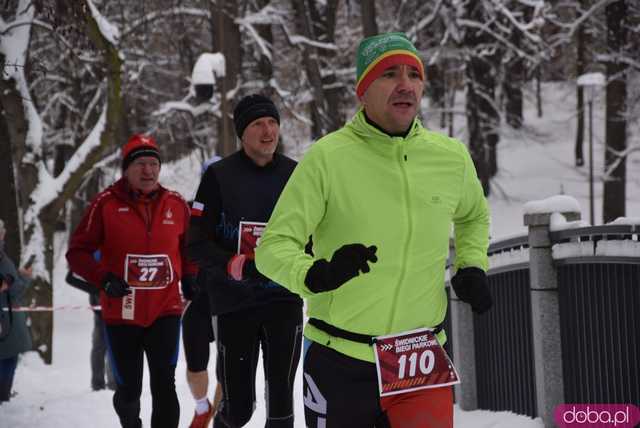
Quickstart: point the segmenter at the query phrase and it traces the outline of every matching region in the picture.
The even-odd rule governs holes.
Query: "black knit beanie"
[[[265,116],[272,117],[280,124],[280,118],[279,113],[274,103],[268,98],[262,95],[257,94],[253,94],[245,97],[237,104],[234,110],[233,117],[236,132],[239,138],[241,138],[245,129],[252,121]]]

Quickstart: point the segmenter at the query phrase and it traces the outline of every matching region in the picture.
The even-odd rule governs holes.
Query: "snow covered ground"
[[[525,202],[544,198],[561,193],[575,197],[580,203],[584,219],[588,220],[588,167],[575,168],[573,159],[575,123],[572,110],[575,104],[573,86],[565,84],[551,84],[544,87],[544,117],[537,119],[529,101],[526,110],[526,130],[515,131],[507,127],[503,128],[503,137],[498,148],[500,172],[494,181],[490,201],[493,214],[492,235],[494,239],[525,232],[522,207]],[[91,392],[89,358],[92,323],[92,313],[88,310],[62,310],[55,313],[53,365],[45,366],[34,353],[27,354],[20,361],[14,386],[17,395],[10,402],[0,406],[0,427],[23,428],[38,426],[71,428],[76,427],[117,428],[117,419],[111,405],[111,391]],[[472,411],[465,412],[455,408],[455,427],[518,428],[542,427],[542,421],[505,412]],[[163,166],[162,183],[180,191],[188,198],[194,194],[200,162],[194,158]],[[64,259],[64,241],[58,247],[54,287],[54,302],[55,306],[87,305],[87,295],[65,285],[66,263]],[[640,152],[634,152],[628,160],[627,217],[640,217]],[[185,365],[182,354],[176,375],[178,393],[181,404],[181,427],[187,427],[193,411],[193,404],[184,375]],[[598,176],[602,169],[604,150],[603,144],[604,110],[598,101],[595,110],[595,171]],[[260,427],[264,425],[264,382],[262,373],[258,371],[258,401],[255,413],[247,427]],[[296,427],[304,427],[301,375],[299,370],[296,379]],[[141,407],[145,426],[149,426],[150,396],[146,377]],[[602,187],[599,180],[596,185],[596,224],[601,216]],[[457,115],[455,128],[460,129],[464,124],[464,116]],[[434,129],[438,123],[434,116],[428,123]],[[459,97],[458,111],[463,112],[462,97]],[[465,140],[464,132],[460,131],[457,136]]]

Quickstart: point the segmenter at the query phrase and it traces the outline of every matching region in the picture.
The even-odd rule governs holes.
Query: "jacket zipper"
[[[148,201],[144,201],[145,207],[146,219],[145,219],[147,231],[147,235],[150,236],[151,232],[151,221],[150,202]]]
[[[151,239],[151,212],[150,208],[151,202],[149,201],[143,201],[143,207],[142,212],[138,209],[140,202],[133,201],[129,203],[142,221],[145,227],[147,238],[146,244],[147,252],[149,252],[151,247],[150,243]]]
[[[402,258],[403,262],[399,279],[393,295],[389,320],[386,331],[393,332],[392,328],[395,317],[396,308],[401,287],[405,278],[407,266],[406,267],[408,253],[410,246],[410,241],[412,237],[412,227],[411,202],[409,188],[409,183],[406,164],[407,160],[407,156],[405,152],[404,153],[406,140],[398,144],[400,147],[398,148],[399,154],[399,165],[402,171],[403,181],[403,188],[406,204],[407,237],[405,241]]]

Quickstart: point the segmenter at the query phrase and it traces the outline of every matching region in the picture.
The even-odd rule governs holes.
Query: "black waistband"
[[[356,333],[341,329],[326,322],[315,318],[309,318],[308,323],[317,328],[334,337],[337,337],[364,344],[373,345],[376,341],[374,336],[364,334]],[[433,333],[436,334],[443,330],[443,324],[441,323],[432,329]]]

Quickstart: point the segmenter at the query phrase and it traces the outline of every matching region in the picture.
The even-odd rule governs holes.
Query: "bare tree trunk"
[[[5,238],[5,251],[12,260],[16,261],[20,260],[22,228],[20,222],[18,194],[16,176],[14,168],[13,149],[17,140],[24,141],[27,127],[24,116],[21,98],[19,93],[16,89],[14,80],[5,80],[0,78],[0,141],[4,142],[0,144],[0,195],[2,195],[2,202],[0,206],[0,218],[5,222],[5,227],[8,232]],[[0,56],[0,64],[3,64],[3,58]]]
[[[478,76],[483,73],[484,68],[480,59],[473,56],[466,66],[467,74],[467,90],[466,109],[469,145],[469,150],[479,178],[484,190],[485,195],[488,195],[490,190],[489,183],[490,176],[488,162],[488,143],[483,123],[484,121],[481,106],[482,102],[478,80]]]
[[[261,80],[268,85],[274,75],[273,65],[269,57],[262,52],[260,52],[258,63],[258,71],[259,71]],[[257,25],[256,28],[260,37],[273,46],[273,33],[271,24],[266,25]],[[267,6],[271,0],[261,0],[258,4],[260,8]],[[273,99],[275,93],[275,89],[270,87],[269,88],[266,94]]]
[[[100,137],[100,144],[84,157],[82,162],[62,185],[60,193],[38,213],[38,218],[34,221],[40,225],[40,232],[32,220],[25,233],[25,242],[40,234],[44,242],[44,265],[51,279],[53,270],[54,258],[53,241],[57,223],[65,205],[73,196],[82,183],[84,176],[101,158],[105,147],[114,145],[123,140],[123,106],[121,94],[122,82],[121,72],[122,68],[122,59],[117,48],[108,41],[101,32],[88,7],[84,4],[76,4],[70,10],[74,18],[85,22],[87,35],[103,55],[107,84],[106,121]],[[30,314],[30,325],[34,346],[47,365],[52,363],[53,312],[36,312]],[[21,170],[26,172],[19,177],[26,179],[21,182],[20,191],[23,195],[21,199],[25,211],[32,205],[31,194],[40,184],[38,180],[38,166],[43,164],[35,153],[29,161],[24,160],[29,157],[21,156],[22,165]],[[52,285],[49,279],[38,277],[27,291],[26,300],[28,304],[48,307],[52,306]],[[26,147],[23,141],[22,147]],[[27,264],[32,262],[28,259]]]
[[[494,69],[489,59],[473,56],[466,65],[468,83],[467,98],[467,114],[469,133],[469,147],[486,194],[489,195],[489,179],[495,175],[498,169],[497,160],[497,145],[499,141],[498,127],[499,123],[499,116],[494,104],[495,84]]]
[[[7,223],[7,240],[9,244],[8,252],[14,261],[20,261],[21,247],[19,239],[22,230],[19,219],[19,210],[25,210],[30,203],[29,196],[37,183],[37,171],[33,163],[24,163],[22,155],[15,161],[21,163],[21,187],[16,186],[16,178],[13,174],[14,155],[24,150],[11,150],[15,148],[24,148],[26,144],[26,134],[28,127],[22,104],[22,98],[16,89],[14,79],[6,80],[0,79],[1,94],[0,98],[4,112],[0,132],[6,133],[7,138],[2,146],[4,152],[0,157],[2,165],[2,170],[7,176],[7,181],[2,180],[2,194],[8,196],[3,202],[3,210],[8,214],[4,219]],[[27,315],[34,347],[46,364],[52,363],[53,312],[32,312]],[[43,278],[36,278],[25,294],[25,304],[50,307],[52,303],[52,291],[51,284]],[[45,247],[43,251],[48,252],[52,249],[51,240],[45,239]],[[21,204],[16,197],[18,188],[21,194]],[[53,256],[46,258],[52,262],[47,265],[52,267]],[[27,237],[34,231],[27,231]]]
[[[222,80],[221,91],[221,119],[218,126],[218,143],[216,149],[217,154],[224,157],[236,151],[238,146],[232,118],[233,110],[233,101],[227,98],[228,93],[236,88],[241,69],[242,55],[241,34],[238,26],[234,21],[238,13],[238,5],[237,0],[220,0],[211,3],[212,29],[213,48],[214,52],[221,52],[225,58],[226,69],[225,76]]]
[[[363,36],[368,37],[375,35],[379,32],[376,19],[376,15],[375,0],[363,0],[360,2],[361,6],[361,15],[363,31]]]
[[[490,193],[489,179],[497,173],[497,145],[499,141],[498,129],[500,121],[500,116],[495,103],[495,97],[496,77],[499,63],[495,49],[490,55],[485,46],[490,46],[492,42],[491,38],[486,32],[472,31],[465,32],[464,44],[468,50],[465,69],[467,84],[467,100],[466,111],[469,135],[469,148],[486,196]],[[480,22],[486,20],[484,6],[481,2],[472,2],[467,7],[466,18]]]
[[[524,120],[523,113],[523,97],[522,86],[524,82],[524,72],[523,61],[521,58],[517,58],[507,65],[507,80],[504,84],[506,100],[506,105],[505,109],[506,113],[506,120],[509,125],[516,129],[521,129]]]
[[[506,76],[503,83],[504,93],[506,100],[505,113],[506,111],[506,122],[514,128],[521,129],[524,120],[523,111],[523,97],[522,86],[524,85],[525,77],[524,60],[521,56],[514,53],[512,57],[505,67]],[[518,48],[522,48],[522,35],[517,29],[513,29],[511,35],[511,43]],[[523,14],[527,11],[518,8]]]
[[[578,85],[576,87],[576,94],[577,106],[576,104],[577,122],[575,148],[575,166],[584,166],[583,144],[584,140],[584,91],[582,86]],[[577,33],[576,34],[576,75],[579,76],[585,72],[584,55],[584,23],[579,26]]]
[[[331,72],[331,68],[322,68],[321,58],[328,60],[334,56],[312,46],[304,46],[302,52],[306,73],[310,83],[313,99],[310,104],[313,123],[311,133],[314,140],[338,128],[341,124],[339,104],[341,89],[335,86],[337,80],[335,74]],[[309,0],[304,1],[292,0],[292,5],[295,11],[297,26],[302,35],[308,39],[330,43],[334,42],[335,21],[338,0],[327,1],[324,18],[324,22],[320,19],[320,15],[315,8],[315,3]],[[324,27],[324,32],[320,35],[313,30],[317,27]]]
[[[432,106],[440,110],[440,120],[441,128],[444,128],[445,124],[445,106],[446,90],[443,66],[440,64],[431,64],[426,67],[426,74],[428,77],[428,84],[426,87],[427,92],[431,101]]]
[[[543,116],[542,101],[541,78],[542,80],[542,66],[539,64],[536,68],[536,99],[537,113],[537,117],[541,118]]]
[[[613,57],[606,63],[607,84],[606,99],[606,125],[605,170],[612,168],[615,163],[619,162],[617,166],[613,169],[608,180],[604,184],[603,213],[603,222],[608,222],[625,215],[626,191],[626,156],[621,157],[620,153],[627,148],[626,123],[626,107],[627,99],[626,74],[627,66],[617,58],[623,56],[625,45],[627,41],[627,6],[625,0],[620,0],[606,6],[605,10],[607,23],[607,42],[608,54]]]
[[[453,138],[454,134],[454,120],[455,116],[454,113],[456,93],[457,87],[453,86],[450,91],[449,105],[448,122],[448,136]]]

